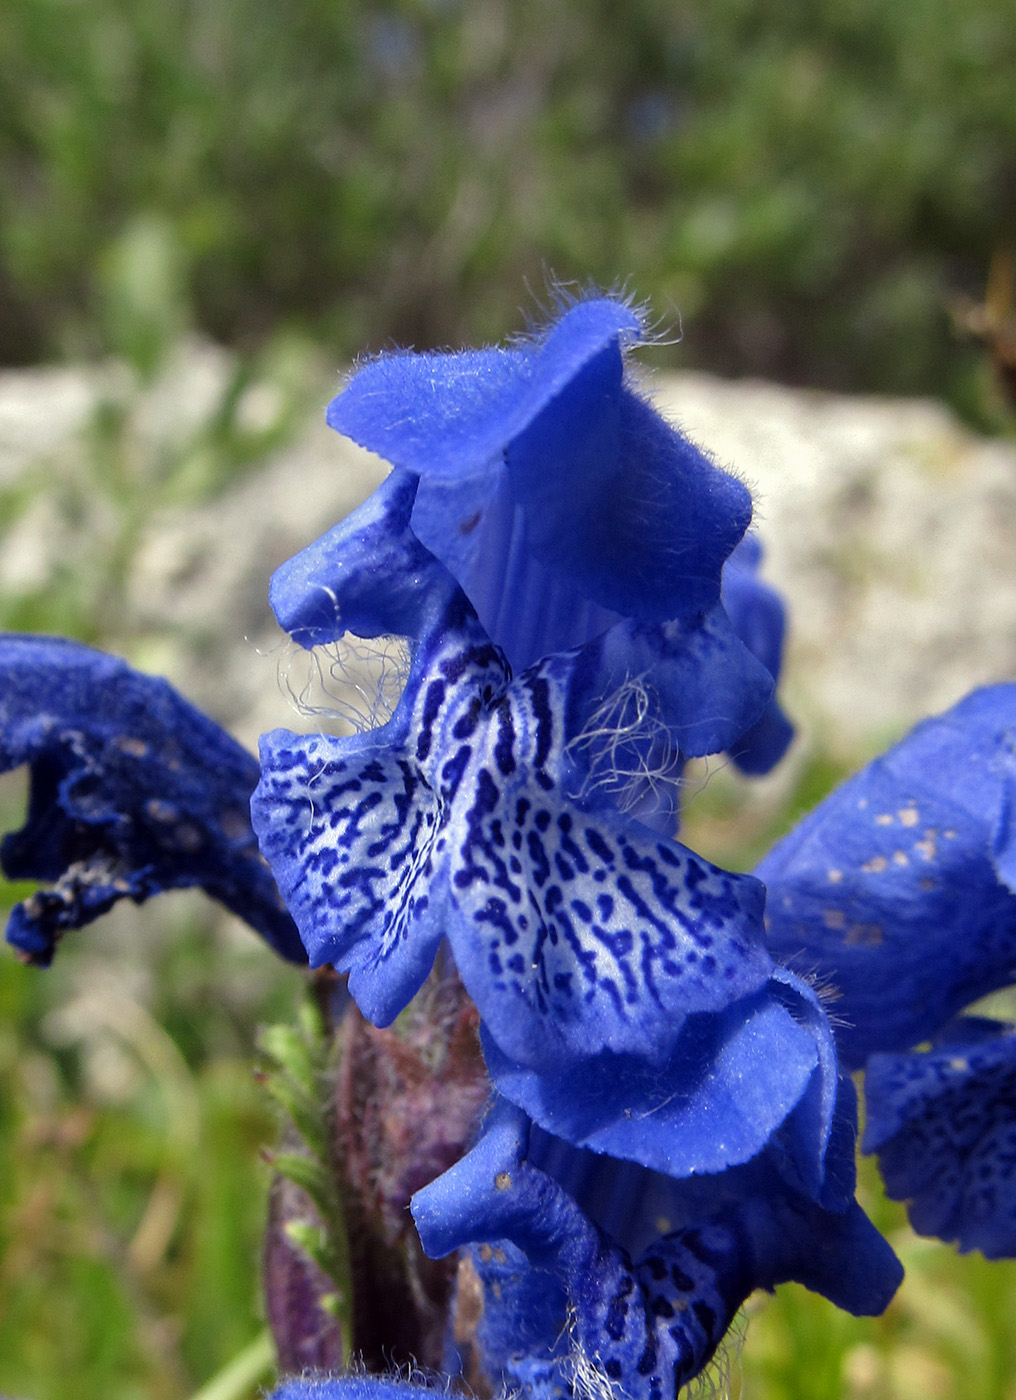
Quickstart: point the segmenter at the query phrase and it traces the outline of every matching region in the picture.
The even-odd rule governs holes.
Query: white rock
[[[656,399],[667,415],[753,487],[758,530],[767,548],[766,575],[788,598],[792,623],[786,690],[802,721],[835,748],[871,750],[924,715],[948,707],[975,685],[1016,677],[1016,445],[978,437],[959,425],[942,406],[931,402],[835,396],[757,383],[732,383],[692,374],[659,378]]]
[[[767,548],[766,575],[785,593],[793,622],[785,686],[788,704],[805,733],[847,756],[872,752],[925,714],[947,707],[973,686],[1016,674],[1016,445],[978,438],[935,403],[833,395],[689,374],[657,375],[648,384],[662,410],[717,459],[743,476],[755,493],[757,526]],[[107,629],[113,644],[126,645],[135,661],[168,672],[181,688],[252,743],[262,728],[297,722],[275,675],[282,641],[267,607],[267,588],[272,569],[347,513],[384,476],[384,464],[337,437],[324,426],[323,413],[294,444],[200,508],[152,509],[142,527],[124,596]],[[42,370],[0,375],[0,484],[41,482],[37,464],[55,458],[61,472],[86,470],[81,440],[106,373]],[[0,604],[50,577],[73,557],[73,530],[52,519],[54,506],[43,498],[0,526]],[[196,346],[139,406],[134,438],[154,451],[160,436],[172,438],[229,378],[225,353]],[[299,689],[307,661],[293,663]],[[171,390],[185,399],[174,413]]]

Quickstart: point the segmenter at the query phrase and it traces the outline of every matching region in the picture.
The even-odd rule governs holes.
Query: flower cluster
[[[762,885],[714,867],[672,839],[683,760],[724,750],[761,772],[783,753],[791,732],[772,695],[783,631],[780,601],[759,582],[747,491],[659,418],[630,384],[625,355],[642,330],[631,308],[606,297],[571,305],[545,336],[511,348],[463,355],[387,355],[361,368],[329,410],[329,423],[393,464],[387,481],[360,509],[276,573],[271,596],[280,623],[304,646],[394,633],[410,642],[409,678],[392,720],[349,739],[278,731],[263,737],[253,824],[314,965],[335,966],[365,1017],[386,1026],[410,1004],[445,947],[477,1012],[493,1102],[472,1149],[411,1202],[424,1250],[435,1257],[465,1249],[483,1320],[452,1363],[497,1389],[573,1394],[592,1380],[648,1400],[698,1374],[751,1289],[797,1278],[855,1312],[880,1312],[897,1286],[899,1265],[853,1201],[854,1106],[850,1082],[840,1079],[828,1022],[810,987],[774,963],[764,941]]]
[[[783,644],[783,603],[762,581],[748,492],[659,416],[637,390],[628,356],[645,332],[639,313],[612,296],[565,304],[552,327],[506,348],[455,354],[385,354],[361,367],[328,410],[331,425],[392,464],[387,480],[358,510],[276,572],[270,597],[281,626],[303,647],[396,636],[409,648],[404,688],[389,720],[346,737],[277,730],[263,737],[259,765],[163,685],[72,643],[12,638],[0,643],[0,766],[32,765],[29,821],[1,850],[6,872],[56,883],[16,910],[8,936],[33,959],[47,962],[59,931],[87,921],[117,898],[196,882],[250,921],[283,955],[341,973],[351,1001],[342,1023],[343,1067],[333,1100],[334,1172],[349,1203],[354,1338],[327,1339],[311,1276],[270,1241],[269,1311],[292,1369],[360,1356],[370,1373],[284,1384],[276,1400],[385,1400],[410,1384],[380,1376],[386,1358],[440,1369],[482,1394],[663,1399],[704,1368],[750,1291],[795,1279],[857,1315],[883,1311],[900,1280],[900,1265],[855,1201],[856,1104],[849,1071],[867,1066],[867,1146],[878,1151],[891,1193],[911,1199],[914,1224],[990,1254],[1016,1252],[1016,1032],[955,1012],[1013,978],[1016,926],[1016,686],[981,692],[922,729],[831,797],[750,876],[721,870],[675,840],[685,760],[723,752],[748,773],[766,772],[785,752],[792,731],[774,695]],[[814,986],[840,995],[835,1035]]]

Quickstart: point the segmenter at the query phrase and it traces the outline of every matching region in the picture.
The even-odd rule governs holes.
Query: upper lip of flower
[[[329,408],[328,423],[419,481],[408,522],[416,538],[449,569],[515,670],[589,639],[621,615],[654,622],[697,614],[718,602],[721,566],[751,521],[751,498],[741,482],[719,469],[641,399],[626,383],[623,350],[640,337],[640,323],[630,308],[613,298],[591,298],[571,306],[542,338],[512,348],[450,354],[387,354],[363,366]]]

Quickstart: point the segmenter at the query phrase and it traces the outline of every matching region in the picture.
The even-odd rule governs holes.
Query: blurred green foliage
[[[10,954],[0,960],[0,1392],[49,1400],[181,1400],[252,1348],[260,1363],[245,1386],[226,1391],[226,1400],[255,1394],[273,1353],[261,1342],[260,1256],[270,1175],[259,1155],[277,1131],[267,1097],[254,1079],[253,1028],[263,1017],[293,1018],[302,980],[253,940],[222,932],[196,900],[183,899],[166,915],[150,909],[130,913],[119,933],[139,939],[132,953],[100,927],[83,934],[49,973],[19,965]],[[4,903],[19,892],[4,885]]]
[[[944,305],[953,291],[981,292],[991,255],[1016,229],[1016,35],[1010,0],[710,0],[468,0],[173,0],[6,0],[0,20],[0,357],[7,364],[68,352],[117,350],[141,364],[170,330],[191,320],[218,340],[250,346],[284,325],[307,328],[339,358],[395,340],[423,346],[498,338],[516,320],[524,279],[540,292],[549,267],[557,277],[610,285],[622,276],[672,324],[683,317],[682,363],[842,388],[968,396],[974,355],[953,342]]]

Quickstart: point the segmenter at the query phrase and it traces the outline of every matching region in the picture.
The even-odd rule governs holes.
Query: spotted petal
[[[874,1056],[868,1063],[865,1081],[867,1112],[864,1151],[876,1152],[889,1196],[906,1201],[914,1230],[958,1243],[961,1250],[978,1249],[989,1258],[1016,1257],[1016,1029],[976,1018],[962,1018],[927,1052]]]
[[[250,803],[254,827],[315,967],[329,963],[350,974],[350,989],[362,1011],[377,1024],[386,1025],[403,1009],[425,979],[445,930],[443,909],[449,893],[446,826],[465,765],[454,760],[457,750],[468,749],[452,732],[480,706],[480,693],[505,684],[504,661],[480,631],[462,595],[455,590],[451,607],[421,645],[419,657],[390,723],[354,737],[300,736],[278,729],[261,737],[262,777]]]
[[[200,886],[255,928],[283,957],[303,963],[304,951],[255,842],[249,819],[249,798],[259,775],[256,761],[211,720],[182,699],[164,680],[142,675],[119,660],[73,642],[48,637],[6,636],[0,638],[0,772],[28,763],[31,775],[28,817],[24,828],[3,838],[2,865],[8,878],[52,883],[15,908],[8,926],[7,938],[33,962],[48,964],[62,932],[90,922],[126,896],[138,902],[167,888]]]
[[[681,1017],[698,1012],[715,1012],[764,984],[771,967],[762,937],[763,888],[750,878],[722,871],[690,851],[607,809],[584,813],[523,775],[499,787],[490,779],[491,763],[481,769],[473,790],[458,801],[448,830],[455,907],[449,909],[448,933],[460,973],[493,1038],[507,1055],[525,1065],[546,1067],[607,1050],[658,1059],[668,1053]],[[543,701],[538,688],[530,699]]]
[[[262,739],[263,778],[253,801],[255,827],[315,963],[329,961],[352,974],[351,988],[368,1017],[389,1021],[422,982],[442,934],[449,936],[460,974],[496,1041],[508,1055],[534,1066],[609,1050],[658,1058],[669,1053],[678,1017],[718,1009],[762,986],[772,968],[761,939],[762,888],[749,877],[726,873],[607,807],[583,810],[567,794],[580,784],[568,746],[568,716],[588,704],[589,681],[602,660],[598,646],[551,660],[511,681],[502,656],[465,612],[434,631],[421,647],[410,682],[390,725],[355,738],[301,740],[281,730]]]
[[[387,1026],[424,982],[445,931],[431,891],[440,886],[445,863],[435,849],[443,813],[441,800],[407,751],[363,739],[338,742],[326,736],[301,737],[279,729],[261,739],[262,778],[252,804],[253,824],[314,967],[329,963],[350,974],[349,989],[366,1016]]]
[[[969,1002],[1016,979],[1016,898],[1007,880],[1009,798],[1016,774],[1016,685],[979,690],[941,717],[925,721],[891,751],[838,789],[762,861],[756,872],[768,887],[767,920],[771,950],[779,959],[803,971],[814,971],[837,991],[838,1043],[847,1067],[860,1066],[871,1052],[905,1048],[932,1034]]]

